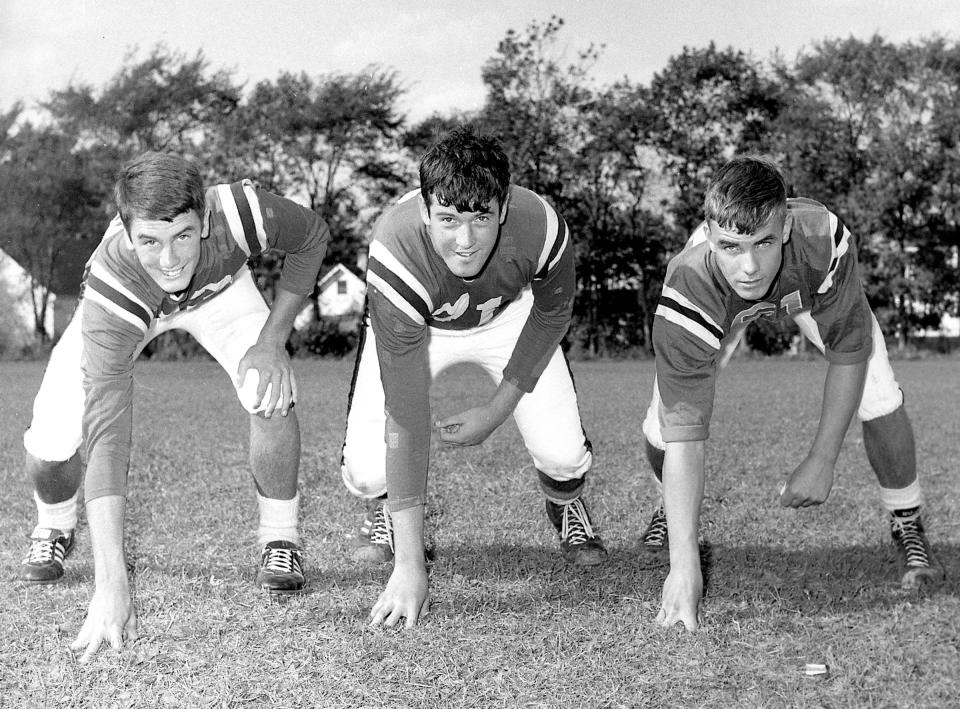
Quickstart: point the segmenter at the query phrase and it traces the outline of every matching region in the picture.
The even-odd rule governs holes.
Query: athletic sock
[[[879,496],[882,507],[887,511],[890,512],[912,508],[918,508],[922,502],[922,495],[919,480],[915,479],[911,484],[906,487],[897,489],[881,487]]]
[[[37,529],[57,529],[63,532],[71,532],[76,528],[78,520],[78,501],[80,493],[79,488],[72,497],[57,503],[44,503],[35,491],[34,496],[37,509]]]
[[[289,500],[282,500],[264,497],[257,493],[257,501],[259,512],[259,523],[257,535],[258,543],[261,547],[270,541],[287,541],[299,545],[298,522],[298,513],[299,493]]]

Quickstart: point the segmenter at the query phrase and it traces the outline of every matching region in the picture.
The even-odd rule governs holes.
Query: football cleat
[[[667,522],[662,501],[658,505],[647,528],[644,533],[642,539],[643,548],[649,552],[655,554],[659,553],[669,548]]]
[[[391,517],[387,504],[386,496],[375,499],[369,504],[363,521],[359,529],[356,547],[352,555],[355,560],[379,563],[392,561],[394,557],[394,536]]]
[[[64,560],[69,556],[75,545],[75,534],[73,530],[66,532],[56,529],[41,528],[37,527],[30,536],[31,542],[27,556],[23,559],[20,570],[20,578],[31,583],[55,583],[64,575]]]
[[[905,590],[915,590],[926,584],[937,584],[945,578],[944,570],[933,556],[925,535],[918,507],[911,510],[894,512],[890,514],[891,535],[902,567],[901,587]]]
[[[305,577],[303,573],[303,553],[300,545],[284,540],[267,542],[262,549],[260,565],[256,581],[260,588],[272,594],[280,594],[297,593],[305,587]]]
[[[566,503],[558,504],[546,499],[546,512],[549,519],[560,534],[562,555],[567,562],[580,566],[592,566],[602,563],[606,556],[607,552],[600,538],[593,529],[587,509],[581,497]]]

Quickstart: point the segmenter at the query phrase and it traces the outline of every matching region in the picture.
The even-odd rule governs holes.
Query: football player
[[[921,488],[917,477],[913,431],[903,405],[903,395],[888,361],[884,339],[860,284],[855,243],[847,226],[824,206],[808,198],[787,198],[784,178],[775,164],[762,157],[739,157],[719,169],[705,195],[705,220],[669,264],[652,331],[657,366],[653,396],[643,426],[649,459],[661,487],[662,499],[644,536],[644,544],[651,552],[669,548],[670,570],[664,584],[658,622],[668,626],[680,621],[690,630],[697,629],[702,580],[698,547],[698,523],[704,483],[704,442],[708,435],[718,371],[726,362],[749,323],[759,318],[793,318],[802,333],[824,354],[828,363],[819,426],[807,457],[791,473],[781,489],[780,505],[796,508],[821,504],[827,499],[834,480],[834,467],[853,412],[862,420],[865,449],[880,486],[880,502],[888,512],[891,532],[903,564],[901,583],[905,589],[942,579],[943,571],[930,552],[920,515]]]
[[[269,592],[295,592],[303,587],[302,553],[298,537],[298,473],[301,437],[294,407],[298,387],[284,346],[303,297],[312,291],[329,239],[329,229],[317,214],[286,199],[258,189],[248,180],[204,188],[197,166],[178,155],[150,152],[133,159],[120,170],[114,189],[118,212],[86,266],[79,306],[52,354],[33,408],[32,422],[25,434],[26,468],[34,484],[38,519],[28,553],[21,566],[21,577],[28,582],[50,583],[62,578],[64,561],[74,547],[82,476],[79,447],[83,446],[86,462],[84,496],[95,565],[95,588],[86,619],[73,645],[87,661],[106,641],[117,648],[138,632],[123,548],[123,525],[131,439],[134,362],[142,348],[160,333],[176,328],[190,332],[230,375],[242,404],[250,413],[250,461],[258,500],[260,564],[256,583]],[[269,309],[254,282],[247,260],[270,247],[287,252],[274,301]]]
[[[595,565],[607,555],[580,494],[593,458],[581,424],[573,381],[559,344],[570,323],[575,287],[573,244],[562,217],[539,195],[510,183],[509,161],[497,140],[459,127],[440,140],[420,161],[420,188],[405,195],[376,222],[368,260],[368,314],[351,390],[342,468],[343,481],[352,493],[369,501],[356,556],[372,560],[394,560],[393,573],[371,612],[372,623],[394,627],[403,617],[410,628],[427,608],[428,585],[424,557],[423,524],[431,428],[430,380],[450,364],[465,362],[480,364],[498,385],[492,396],[466,411],[434,421],[441,442],[458,447],[480,444],[513,413],[545,494],[547,515],[560,534],[563,557],[575,565]]]

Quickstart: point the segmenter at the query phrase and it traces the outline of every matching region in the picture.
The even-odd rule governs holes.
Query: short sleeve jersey
[[[502,375],[524,392],[531,391],[570,324],[575,287],[573,249],[564,220],[543,198],[524,188],[511,185],[507,213],[489,261],[475,278],[463,279],[452,273],[433,248],[428,230],[421,217],[416,191],[410,192],[378,220],[370,247],[367,276],[369,314],[376,341],[386,402],[387,472],[388,495],[394,510],[424,501],[430,432],[428,344],[428,327],[455,330],[475,329],[490,323],[528,287],[532,288],[534,303]]]
[[[705,440],[708,436],[715,392],[716,375],[722,353],[748,324],[760,318],[782,319],[808,310],[818,328],[828,362],[848,365],[868,359],[872,351],[872,314],[859,279],[855,245],[851,234],[838,217],[816,201],[798,198],[788,199],[787,212],[793,219],[788,241],[783,246],[782,267],[767,296],[758,301],[742,300],[724,278],[700,226],[682,251],[670,261],[655,316],[653,332],[658,387],[661,400],[659,417],[664,442]]]
[[[212,186],[207,191],[198,266],[186,291],[170,295],[158,286],[139,263],[130,238],[118,216],[112,220],[99,245],[87,262],[81,293],[83,352],[81,362],[85,393],[83,436],[87,454],[86,498],[125,493],[131,434],[132,374],[134,360],[153,322],[175,313],[200,306],[226,289],[246,266],[248,259],[272,247],[287,253],[279,283],[280,288],[304,296],[312,291],[329,239],[329,230],[318,214],[287,199],[256,188],[250,181]]]

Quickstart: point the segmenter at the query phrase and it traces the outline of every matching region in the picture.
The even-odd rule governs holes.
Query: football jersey
[[[392,508],[424,499],[430,435],[428,328],[460,330],[481,327],[491,322],[529,286],[535,301],[503,372],[503,378],[527,393],[532,390],[570,324],[575,287],[574,253],[564,220],[543,198],[526,189],[511,185],[506,217],[500,227],[498,240],[483,270],[475,278],[463,279],[453,274],[433,248],[428,229],[421,217],[416,191],[410,192],[378,220],[370,247],[367,274],[369,315],[379,358],[386,406],[387,476]]]
[[[287,199],[256,188],[249,180],[240,182],[213,186],[206,191],[199,262],[187,290],[177,294],[167,294],[147,273],[140,263],[129,237],[118,215],[112,220],[101,241],[87,263],[81,291],[83,352],[81,361],[86,397],[83,425],[83,438],[87,453],[86,498],[123,493],[130,452],[134,360],[153,322],[180,311],[195,308],[222,292],[247,265],[247,259],[273,247],[286,253],[278,287],[304,297],[312,291],[329,239],[329,228],[317,214]]]
[[[829,363],[850,364],[868,360],[872,350],[871,311],[859,279],[855,246],[852,235],[837,216],[812,199],[790,198],[786,206],[793,222],[788,240],[783,244],[781,269],[766,297],[755,302],[741,299],[721,273],[702,226],[696,230],[681,253],[670,260],[655,315],[653,332],[658,390],[662,401],[658,417],[664,442],[705,440],[708,436],[721,353],[736,343],[743,328],[758,318],[782,319],[807,310],[817,325]]]

